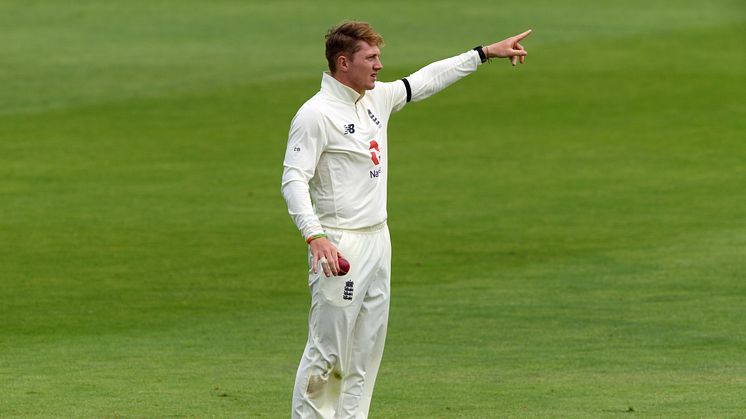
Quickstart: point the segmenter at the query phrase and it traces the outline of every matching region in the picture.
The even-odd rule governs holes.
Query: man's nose
[[[374,69],[379,70],[381,70],[383,67],[382,62],[380,60],[376,60],[376,62],[374,64]]]

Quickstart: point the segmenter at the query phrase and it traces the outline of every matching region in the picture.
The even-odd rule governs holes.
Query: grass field
[[[308,295],[303,240],[290,221],[278,189],[289,121],[299,106],[317,90],[324,65],[322,37],[325,29],[347,17],[369,20],[385,37],[383,80],[395,80],[432,61],[532,28],[527,63],[518,70],[496,61],[428,101],[411,105],[391,120],[389,220],[394,249],[393,294],[388,342],[370,415],[375,418],[597,418],[614,417],[731,418],[746,417],[746,6],[741,1],[638,0],[616,3],[585,0],[514,2],[381,1],[376,3],[219,1],[2,1],[0,9],[0,417],[113,417],[287,418],[295,370],[305,342]]]

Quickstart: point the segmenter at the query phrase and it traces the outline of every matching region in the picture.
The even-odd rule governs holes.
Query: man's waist
[[[330,230],[349,231],[361,233],[376,232],[384,229],[387,225],[387,221],[385,220],[379,223],[367,226],[361,227],[346,227],[328,226],[322,225],[322,227],[325,231]]]

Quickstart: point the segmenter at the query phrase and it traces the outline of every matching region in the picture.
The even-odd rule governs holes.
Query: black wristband
[[[479,55],[482,64],[488,61],[488,59],[485,54],[483,50],[483,48],[480,44],[480,46],[474,47],[473,50],[477,51]]]

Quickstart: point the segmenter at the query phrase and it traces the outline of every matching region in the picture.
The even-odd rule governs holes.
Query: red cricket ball
[[[350,264],[348,260],[343,257],[339,256],[338,259],[339,270],[337,276],[342,276],[346,275],[349,271],[350,267]]]

